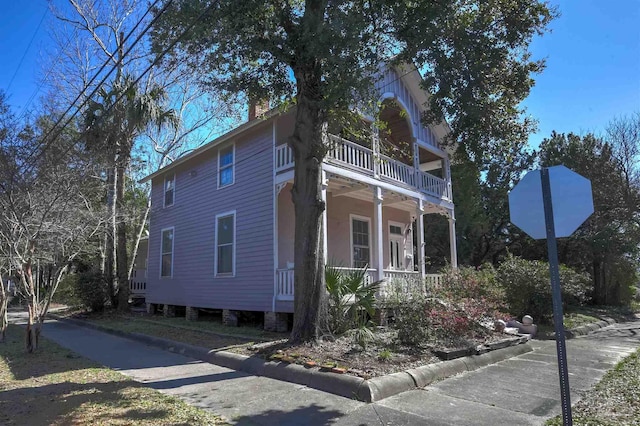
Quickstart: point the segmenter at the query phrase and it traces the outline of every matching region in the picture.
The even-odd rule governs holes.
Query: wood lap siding
[[[271,126],[261,126],[261,130],[251,132],[245,136],[235,139],[235,182],[231,185],[218,190],[218,148],[210,149],[176,168],[175,198],[174,205],[168,208],[162,208],[162,189],[163,175],[153,180],[150,227],[147,296],[147,302],[209,308],[260,311],[271,311],[273,292],[273,183],[272,172],[273,156]],[[236,210],[236,238],[235,242],[236,264],[235,277],[214,277],[215,237],[215,215]],[[175,226],[174,259],[173,279],[160,278],[160,228]]]

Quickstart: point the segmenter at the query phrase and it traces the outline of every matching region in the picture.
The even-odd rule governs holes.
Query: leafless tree
[[[151,88],[160,88],[167,94],[165,107],[174,111],[177,119],[173,126],[158,127],[150,126],[136,135],[129,152],[119,156],[116,151],[100,150],[108,153],[105,159],[105,173],[107,184],[107,216],[102,249],[102,271],[112,280],[112,303],[126,301],[126,295],[139,240],[144,231],[149,207],[138,218],[125,214],[118,199],[126,177],[118,174],[117,170],[127,169],[126,173],[135,179],[129,166],[131,151],[146,158],[146,171],[155,171],[183,152],[210,140],[211,134],[221,121],[221,117],[230,117],[228,104],[217,100],[197,86],[195,76],[181,67],[154,69],[145,74],[150,60],[149,43],[143,30],[153,15],[146,14],[149,4],[140,0],[68,0],[66,4],[51,6],[56,19],[53,23],[51,33],[56,43],[55,51],[51,52],[50,70],[44,71],[44,78],[53,91],[63,94],[57,99],[65,109],[80,93],[80,102],[86,100],[99,81],[114,66],[116,72],[107,79],[106,86],[115,87],[127,76],[140,78],[137,88],[138,93],[144,93]],[[127,257],[125,223],[136,228],[132,255]],[[139,35],[143,37],[139,43],[134,44]],[[115,288],[122,293],[116,299]],[[106,62],[107,68],[99,71]],[[91,81],[97,74],[100,78]],[[120,167],[115,166],[119,159]]]
[[[42,136],[52,123],[48,117],[41,117],[33,126],[22,126],[12,121],[10,131],[4,132],[0,146],[0,245],[18,280],[17,286],[20,296],[26,301],[28,309],[28,320],[26,330],[26,348],[29,353],[37,349],[40,331],[58,286],[76,257],[88,249],[89,243],[102,226],[101,219],[103,214],[101,203],[96,204],[98,187],[90,177],[92,170],[83,152],[75,149],[75,132],[67,131],[58,138],[42,143]],[[34,278],[34,268],[38,261],[49,269],[48,279],[43,282]]]

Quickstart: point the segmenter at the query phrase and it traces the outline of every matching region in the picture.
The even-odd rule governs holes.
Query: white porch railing
[[[437,288],[442,286],[443,279],[443,275],[441,274],[426,274],[426,277],[425,277],[427,288]]]
[[[377,277],[377,270],[375,269],[367,269],[364,276],[365,284],[368,285],[376,281]],[[344,272],[345,273],[356,272],[361,270],[357,268],[339,267],[334,267],[334,269],[340,270]]]
[[[131,278],[129,281],[129,287],[130,295],[142,295],[146,294],[146,269],[133,269]]]
[[[420,279],[420,274],[416,271],[411,271],[389,270],[384,270],[383,272],[385,280],[386,279]]]
[[[284,301],[290,301],[294,300],[294,269],[278,269],[276,272],[277,276],[276,285],[276,299]]]
[[[423,191],[438,198],[443,198],[451,200],[451,195],[449,192],[449,187],[446,182],[446,181],[430,174],[420,171],[419,172],[419,182],[418,187]]]
[[[442,275],[438,274],[427,274],[423,287],[419,272],[409,271],[383,270],[384,280],[381,293],[383,296],[386,292],[385,288],[387,283],[392,282],[397,285],[396,290],[408,292],[414,290],[416,285],[420,286],[422,290],[440,286],[442,283]],[[277,277],[276,284],[276,300],[281,301],[294,301],[294,269],[279,269],[275,272]],[[377,269],[367,269],[365,275],[365,284],[371,284],[377,280]],[[346,273],[353,272],[359,270],[355,268],[339,267],[334,267]]]
[[[275,159],[276,163],[275,165],[276,173],[293,167],[294,163],[294,158],[292,149],[286,144],[282,144],[275,147]]]
[[[353,167],[370,172],[373,172],[373,153],[370,149],[334,135],[330,135],[331,146],[327,154],[328,158],[345,165]]]
[[[421,171],[416,171],[414,167],[381,154],[378,158],[380,177],[398,183],[411,187],[438,198],[451,199],[450,188],[445,180]],[[330,135],[331,146],[328,151],[326,161],[344,167],[352,169],[370,176],[374,176],[374,158],[372,150],[334,135]],[[294,165],[293,151],[286,143],[275,147],[275,168],[277,173],[291,169]]]
[[[410,166],[386,156],[380,154],[380,175],[382,176],[407,185],[412,187],[416,187],[415,180],[415,169],[411,166]]]

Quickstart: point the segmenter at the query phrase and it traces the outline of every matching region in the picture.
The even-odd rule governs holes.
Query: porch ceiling
[[[369,202],[373,203],[373,189],[368,185],[337,176],[331,176],[328,180],[328,185],[327,192],[334,198],[347,197]],[[392,191],[383,190],[383,206],[391,206],[398,209],[408,211],[412,213],[416,211],[416,200],[410,198],[404,195],[399,194]]]

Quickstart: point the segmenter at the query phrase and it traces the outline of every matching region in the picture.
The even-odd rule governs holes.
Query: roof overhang
[[[227,141],[249,130],[271,122],[273,118],[281,114],[279,108],[274,108],[258,118],[251,120],[240,125],[232,130],[205,144],[194,150],[188,154],[180,157],[161,169],[139,180],[139,183],[144,183],[151,180],[160,175],[186,162],[202,153],[214,148]]]

